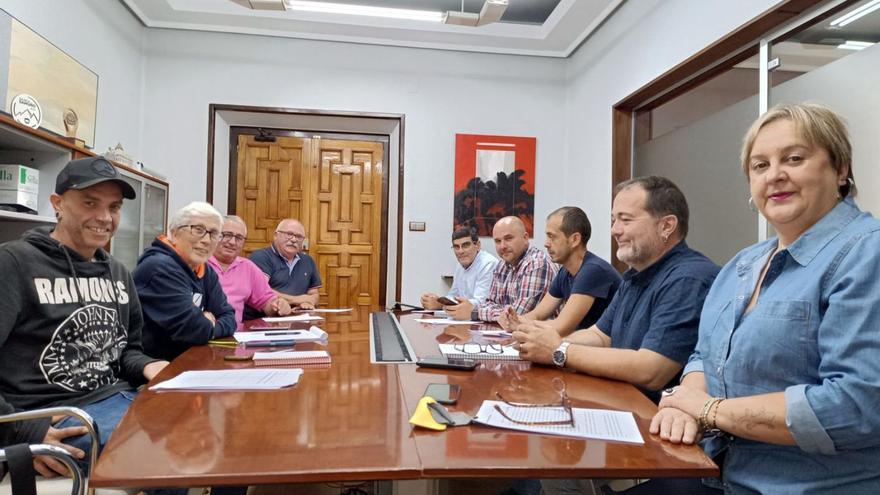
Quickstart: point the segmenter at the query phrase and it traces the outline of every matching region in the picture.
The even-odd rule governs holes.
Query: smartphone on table
[[[455,404],[460,396],[461,392],[460,385],[455,384],[437,383],[430,383],[427,387],[423,396],[428,396],[433,398],[437,402],[441,404],[448,405]]]
[[[437,302],[444,306],[448,306],[457,305],[459,304],[459,302],[449,298],[445,296],[440,296],[437,298]]]
[[[471,371],[475,369],[478,364],[476,360],[471,359],[443,356],[427,356],[420,359],[416,363],[419,367],[460,370]]]

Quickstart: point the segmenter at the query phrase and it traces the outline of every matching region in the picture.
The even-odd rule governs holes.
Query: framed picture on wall
[[[3,111],[12,115],[14,102],[19,95],[28,95],[37,100],[42,112],[41,127],[65,137],[74,138],[90,148],[94,148],[97,103],[98,75],[6,12],[0,10],[0,93],[3,97]]]
[[[474,227],[480,236],[491,236],[493,227],[498,220],[506,216],[517,216],[523,221],[530,236],[534,234],[534,210],[536,138],[486,135],[456,134],[454,198],[454,229],[466,226]]]

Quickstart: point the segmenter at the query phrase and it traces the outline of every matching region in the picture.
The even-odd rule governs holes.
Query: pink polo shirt
[[[274,299],[275,295],[268,283],[267,277],[253,262],[246,258],[238,257],[223,271],[219,262],[212,256],[207,262],[218,275],[222,287],[229,303],[234,308],[237,323],[241,323],[245,304],[254,308],[260,310],[270,301]]]

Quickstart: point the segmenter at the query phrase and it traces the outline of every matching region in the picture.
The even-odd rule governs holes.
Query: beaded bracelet
[[[709,411],[711,407],[716,399],[711,397],[705,401],[698,418],[698,428],[702,431],[707,431],[707,423]]]
[[[712,413],[712,419],[708,429],[712,430],[717,430],[717,421],[718,409],[720,408],[720,404],[726,399],[723,398],[718,398],[713,404],[713,406],[710,406],[710,410],[714,405],[714,410]]]

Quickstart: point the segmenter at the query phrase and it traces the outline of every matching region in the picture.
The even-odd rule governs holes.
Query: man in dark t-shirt
[[[566,336],[580,328],[588,328],[596,322],[610,303],[621,281],[621,277],[611,265],[586,249],[591,233],[591,225],[584,211],[577,207],[567,206],[556,210],[547,217],[545,247],[553,262],[560,264],[561,268],[546,293],[534,310],[519,316],[504,312],[498,321],[506,329],[512,329],[517,322],[546,320],[557,315],[549,324],[561,336]]]

